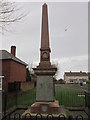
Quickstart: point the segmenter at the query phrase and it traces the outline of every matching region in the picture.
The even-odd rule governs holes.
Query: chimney
[[[16,53],[16,46],[11,46],[11,55],[12,53],[15,57]]]

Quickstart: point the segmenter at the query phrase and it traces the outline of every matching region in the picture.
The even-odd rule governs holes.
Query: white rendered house
[[[88,80],[88,74],[85,72],[79,71],[81,72],[73,72],[69,71],[71,72],[65,72],[64,75],[64,79],[66,83],[81,83],[86,84],[86,83]]]

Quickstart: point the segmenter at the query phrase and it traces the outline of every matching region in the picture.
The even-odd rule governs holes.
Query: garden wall
[[[34,86],[34,82],[22,82],[21,85],[21,90],[24,92],[33,88]]]

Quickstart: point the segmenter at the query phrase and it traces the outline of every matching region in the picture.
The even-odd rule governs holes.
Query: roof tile
[[[5,50],[0,50],[0,60],[7,60],[5,59],[9,60],[10,59],[20,63],[27,66],[27,64],[18,58],[16,57],[12,54]]]

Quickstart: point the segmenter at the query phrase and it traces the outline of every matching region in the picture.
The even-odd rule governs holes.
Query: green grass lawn
[[[59,99],[59,104],[62,105],[69,107],[80,107],[85,106],[85,95],[84,97],[85,93],[84,92],[79,90],[75,90],[71,88],[63,88],[59,86],[58,85],[55,89],[55,97],[58,101]]]
[[[35,88],[30,90],[29,90],[23,93],[17,95],[17,104],[16,101],[16,97],[9,97],[8,95],[7,100],[6,106],[7,104],[7,109],[9,109],[11,107],[17,105],[15,104],[20,105],[24,106],[22,105],[27,106],[28,106],[32,104],[34,102],[35,102],[36,93],[36,89]],[[2,108],[4,111],[4,96],[3,99],[2,104]]]
[[[18,97],[17,101],[18,105],[24,105],[28,106],[35,102],[36,94],[36,89],[34,89],[36,88],[32,89],[24,93],[19,96]]]
[[[85,106],[85,97],[83,96],[77,96],[80,95],[84,95],[84,92],[82,91],[76,90],[69,88],[63,88],[59,86],[56,86],[55,89],[55,97],[59,102],[60,105],[63,105],[68,107],[72,106],[71,107],[77,106],[78,107]],[[18,95],[17,100],[17,104],[20,105],[30,106],[31,104],[35,102],[36,93],[36,89],[34,88],[30,90]],[[7,98],[7,109],[15,105],[16,104],[16,100],[15,97],[9,98],[11,97]],[[3,105],[4,103],[4,98],[3,100]],[[4,106],[3,107],[4,109]]]

